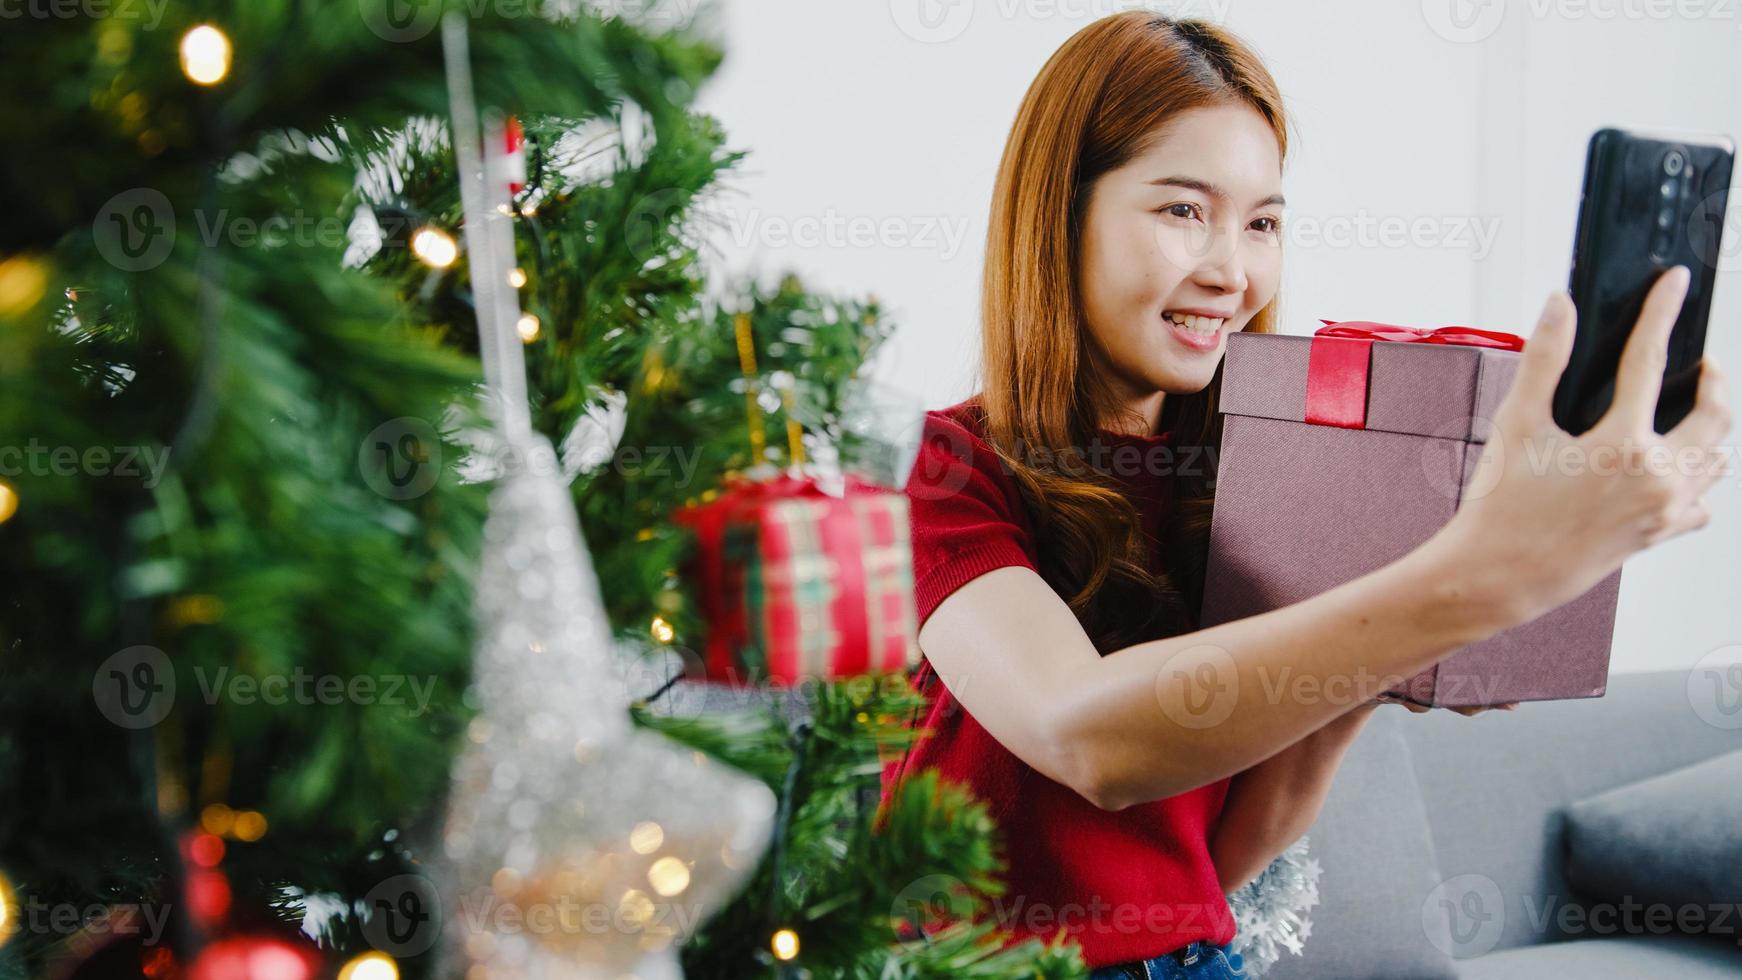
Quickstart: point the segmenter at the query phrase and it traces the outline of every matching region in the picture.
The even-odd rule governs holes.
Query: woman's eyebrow
[[[1147,184],[1159,186],[1170,185],[1196,191],[1226,202],[1231,200],[1230,195],[1215,184],[1188,176],[1167,176],[1146,181]],[[1286,204],[1284,197],[1278,192],[1256,203],[1253,207],[1258,208],[1274,205],[1282,206]]]

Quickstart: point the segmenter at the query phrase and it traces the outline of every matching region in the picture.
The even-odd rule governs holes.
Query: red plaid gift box
[[[714,681],[789,684],[807,678],[828,678],[902,670],[918,658],[917,633],[906,496],[847,474],[841,495],[830,494],[813,478],[785,474],[770,480],[731,479],[713,501],[681,510],[676,521],[694,529],[699,544],[688,574],[697,589],[707,628],[701,676]]]

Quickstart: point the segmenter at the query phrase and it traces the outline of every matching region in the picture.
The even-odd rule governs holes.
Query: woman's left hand
[[[1511,702],[1490,706],[1477,706],[1445,708],[1441,710],[1451,710],[1468,717],[1490,710],[1512,710],[1518,707],[1519,702]],[[1436,709],[1432,706],[1424,705],[1405,699],[1393,697],[1387,694],[1381,694],[1373,700],[1379,703],[1392,703],[1401,704],[1408,708],[1412,713],[1423,713]]]

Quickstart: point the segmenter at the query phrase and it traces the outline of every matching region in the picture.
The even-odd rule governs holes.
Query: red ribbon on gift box
[[[1314,332],[1309,353],[1305,421],[1312,424],[1364,429],[1369,382],[1371,344],[1375,341],[1461,345],[1515,351],[1523,351],[1525,339],[1514,334],[1462,326],[1447,326],[1430,330],[1363,321],[1320,321],[1325,325]]]
[[[717,680],[742,679],[744,672],[736,655],[753,637],[747,613],[741,564],[727,559],[724,550],[725,531],[730,523],[758,521],[764,508],[793,499],[823,499],[831,503],[822,510],[818,532],[825,546],[832,545],[851,557],[836,564],[829,614],[839,642],[831,651],[833,675],[845,675],[899,668],[905,658],[891,653],[894,641],[885,637],[884,650],[875,650],[865,601],[868,585],[865,567],[857,558],[865,545],[856,514],[845,500],[857,494],[893,492],[849,473],[843,475],[840,495],[825,490],[814,477],[785,473],[768,480],[729,479],[717,499],[679,511],[674,520],[693,529],[698,539],[696,572],[699,600],[707,626],[704,654],[705,677]],[[792,603],[766,598],[764,613],[770,617],[767,679],[791,684],[808,674],[795,638],[802,635]],[[765,555],[766,561],[778,563],[791,558],[792,542],[773,541],[773,547],[786,553]],[[858,548],[841,546],[857,542]]]

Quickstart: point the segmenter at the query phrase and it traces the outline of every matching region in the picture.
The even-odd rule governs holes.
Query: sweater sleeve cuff
[[[1012,565],[1035,568],[1034,562],[1017,541],[999,540],[974,547],[953,555],[949,561],[934,566],[916,578],[915,591],[918,619],[916,628],[922,626],[939,604],[957,589],[986,572]]]

